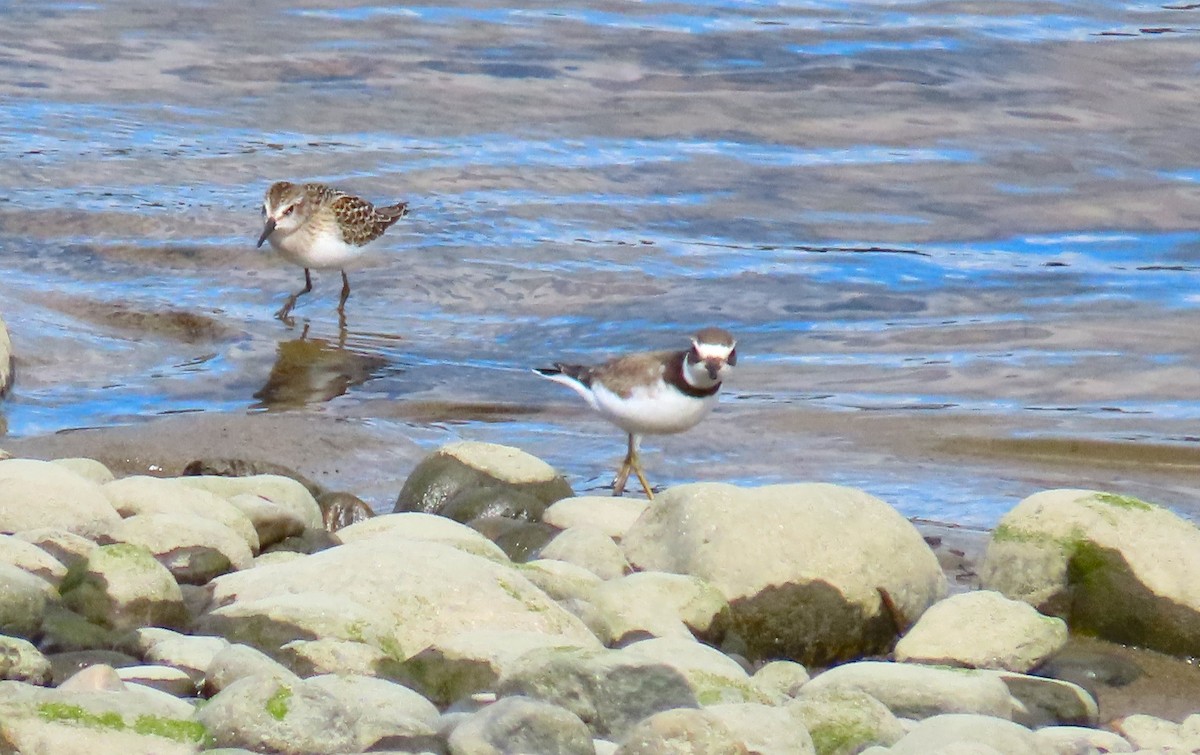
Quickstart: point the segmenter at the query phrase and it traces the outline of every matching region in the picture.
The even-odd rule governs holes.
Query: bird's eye
[[[289,206],[283,211],[282,216],[286,216],[290,215],[293,211],[294,210],[294,206]]]
[[[737,358],[736,349],[730,351],[726,361],[730,366],[735,366],[737,362]]]

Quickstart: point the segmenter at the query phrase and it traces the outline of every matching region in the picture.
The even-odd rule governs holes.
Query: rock
[[[761,704],[743,703],[707,706],[704,710],[714,715],[723,722],[737,740],[743,744],[750,755],[815,755],[817,751],[809,732],[791,715],[784,709]]]
[[[330,532],[336,532],[348,526],[366,520],[375,516],[374,512],[366,502],[352,494],[344,492],[326,492],[317,496],[316,500],[321,510],[324,528]]]
[[[202,476],[188,476],[177,478],[181,483],[206,490],[229,500],[237,495],[248,494],[259,496],[287,509],[303,522],[306,530],[318,530],[324,532],[322,513],[314,497],[304,485],[294,479],[273,474],[265,474],[242,477]]]
[[[16,533],[15,537],[33,544],[40,548],[68,569],[84,561],[98,545],[94,541],[63,529],[40,528],[32,530],[26,530]]]
[[[1035,668],[1064,647],[1067,641],[1067,627],[1061,619],[1043,616],[1026,603],[1009,599],[994,591],[973,591],[952,596],[931,606],[895,647],[895,660],[976,668],[999,669],[1023,673]]]
[[[184,670],[162,665],[135,665],[117,669],[116,674],[122,682],[142,685],[181,698],[194,697],[199,693],[196,681]]]
[[[526,577],[536,586],[557,601],[572,599],[588,600],[596,586],[602,584],[602,580],[589,570],[568,562],[550,559],[538,559],[517,565],[518,571]]]
[[[236,533],[248,550],[257,551],[260,545],[255,527],[244,513],[225,498],[188,484],[181,478],[159,478],[144,476],[129,476],[106,484],[103,489],[119,513],[127,520],[138,515],[156,515],[165,514],[198,516],[223,525]],[[195,526],[190,523],[184,527]]]
[[[542,559],[553,559],[575,564],[589,570],[603,580],[618,578],[630,572],[630,566],[620,548],[613,540],[598,529],[583,527],[577,527],[561,532],[540,549],[538,557]]]
[[[511,487],[486,486],[474,489],[463,490],[447,500],[438,510],[437,514],[465,524],[478,519],[508,519],[527,522],[535,522],[540,520],[546,506],[544,502],[528,492]]]
[[[71,569],[60,588],[65,605],[85,618],[102,626],[119,630],[128,630],[145,626],[184,627],[188,618],[179,586],[169,571],[144,547],[130,544],[115,544],[96,548],[85,564]]]
[[[1109,650],[1093,647],[1086,647],[1074,642],[1052,657],[1036,671],[1037,675],[1044,676],[1074,683],[1087,690],[1094,696],[1100,687],[1124,687],[1142,676],[1142,669],[1132,660]]]
[[[1200,529],[1165,509],[1130,497],[1085,490],[1051,490],[1029,496],[1002,518],[992,537],[979,573],[985,586],[1035,606],[1043,613],[1064,618],[1074,632],[1182,656],[1200,655],[1200,594],[1178,575],[1200,573]]]
[[[326,691],[336,699],[354,703],[350,711],[355,718],[353,725],[359,744],[364,749],[373,748],[377,750],[388,743],[410,738],[433,737],[439,713],[435,706],[416,692],[399,684],[367,676],[349,675],[323,675],[306,680],[306,685]]]
[[[107,543],[124,543],[145,547],[165,567],[179,583],[202,585],[219,575],[235,570],[249,568],[253,561],[253,554],[243,538],[231,528],[214,519],[188,514],[141,514],[130,516],[114,526],[100,542]]]
[[[121,519],[110,503],[101,486],[59,465],[44,461],[14,458],[0,461],[0,532],[10,533],[33,529],[57,528],[93,539]]]
[[[218,747],[242,747],[260,752],[274,752],[292,755],[324,755],[328,753],[348,753],[361,751],[354,728],[355,718],[345,704],[321,687],[300,681],[288,684],[268,675],[253,675],[234,682],[210,699],[196,714],[196,720],[206,727]]]
[[[67,680],[77,675],[80,671],[93,666],[101,665],[116,669],[139,664],[138,659],[125,653],[111,650],[99,649],[72,651],[52,654],[48,658],[51,664],[52,676],[51,686],[60,686]]]
[[[142,628],[134,631],[132,638],[132,651],[149,663],[163,664],[184,671],[195,683],[203,680],[215,657],[221,652],[231,646],[227,640],[219,637],[186,635],[162,628]]]
[[[68,691],[96,691],[117,692],[124,691],[128,689],[113,667],[105,664],[94,664],[82,669],[62,682],[57,689]]]
[[[115,476],[109,468],[101,462],[95,459],[78,457],[52,459],[51,462],[68,469],[84,478],[92,481],[99,485],[103,485],[114,480]]]
[[[266,548],[290,537],[301,535],[304,531],[305,521],[294,509],[279,505],[264,497],[255,494],[243,493],[228,497],[228,503],[238,509],[251,523],[256,533],[260,548]]]
[[[930,717],[920,722],[888,751],[893,755],[929,755],[933,753],[947,753],[994,752],[1000,755],[1054,755],[1054,751],[1028,729],[1013,722],[983,715],[961,714],[945,714]],[[970,749],[972,746],[987,746],[990,750]]]
[[[287,466],[266,461],[234,458],[201,458],[188,463],[182,470],[182,476],[252,477],[257,476],[275,476],[293,479],[306,488],[314,499],[325,492],[323,488],[306,476]]]
[[[700,753],[707,755],[748,755],[749,751],[739,740],[719,716],[708,711],[700,710],[679,709],[665,711],[651,715],[634,726],[623,739],[616,752],[620,755],[693,755]]]
[[[970,713],[1012,720],[1013,700],[1004,682],[991,672],[948,669],[907,664],[872,661],[860,661],[833,668],[815,677],[804,686],[802,691],[806,694],[824,690],[857,690],[868,694],[881,702],[898,717],[921,719],[944,713]]]
[[[518,449],[494,444],[467,441],[448,444],[421,461],[407,479],[397,499],[394,512],[415,511],[438,514],[459,495],[472,495],[481,488],[500,488],[526,494],[546,505],[574,494],[569,485],[549,464]]]
[[[1080,686],[1064,681],[1009,672],[994,672],[1006,685],[1015,702],[1012,720],[1030,728],[1037,728],[1049,725],[1066,725],[1095,726],[1098,722],[1098,706],[1093,697]]]
[[[15,566],[0,562],[0,634],[33,640],[39,637],[48,603],[54,600],[54,588],[49,582]]]
[[[574,714],[560,707],[540,701],[518,696],[501,699],[472,715],[454,729],[449,738],[450,752],[454,755],[502,755],[506,753],[541,753],[561,755],[593,755],[595,751],[587,726]]]
[[[772,661],[759,668],[752,676],[751,683],[770,698],[780,703],[796,696],[802,686],[810,680],[807,669],[801,664],[790,661]]]
[[[557,528],[540,522],[531,522],[497,518],[472,519],[467,525],[482,534],[498,546],[514,563],[523,563],[535,558],[540,549],[561,531]]]
[[[1108,731],[1093,728],[1070,726],[1051,726],[1035,730],[1034,735],[1039,741],[1057,755],[1086,755],[1090,753],[1130,753],[1135,750],[1128,742],[1118,735]]]
[[[1185,720],[1183,725],[1144,714],[1131,714],[1110,723],[1111,728],[1126,740],[1137,750],[1153,750],[1159,752],[1169,752],[1194,753],[1200,751],[1200,720],[1194,721],[1194,716]]]
[[[616,540],[621,539],[631,526],[649,507],[649,502],[630,498],[617,498],[609,496],[578,496],[561,500],[548,507],[541,518],[543,522],[564,530],[573,527],[584,526],[600,530],[606,535]]]
[[[105,649],[118,646],[125,629],[118,630],[92,622],[59,603],[48,604],[42,623],[42,636],[38,644],[42,652],[53,653]]]
[[[709,643],[720,644],[729,620],[729,605],[719,590],[699,577],[659,572],[639,572],[604,582],[594,588],[590,598],[603,617],[607,628],[607,639],[610,644],[621,644],[624,638],[637,634],[685,639],[697,638]]]
[[[220,636],[231,642],[249,645],[269,654],[276,653],[282,645],[297,640],[330,639],[363,642],[395,657],[404,657],[394,640],[392,623],[388,616],[344,595],[305,591],[277,595],[251,600],[239,600],[209,612],[198,619],[195,628],[198,633]]]
[[[5,396],[12,387],[14,372],[14,362],[10,337],[4,321],[0,318],[0,397]]]
[[[822,755],[854,755],[873,745],[890,746],[904,737],[904,729],[893,713],[881,702],[865,692],[849,687],[841,689],[810,690],[802,687],[796,698],[786,704],[785,710],[802,724],[810,735],[816,751]]]
[[[52,682],[52,671],[50,661],[31,643],[26,640],[16,637],[0,635],[0,681],[13,680],[44,686]]]
[[[0,534],[0,563],[12,565],[44,580],[52,585],[57,586],[65,575],[67,571],[66,567],[43,549],[28,541],[14,536]]]
[[[750,659],[786,657],[815,666],[888,650],[900,627],[884,596],[890,596],[901,623],[912,621],[946,592],[947,585],[936,558],[915,528],[889,505],[861,491],[828,484],[775,485],[749,489],[717,483],[697,483],[670,488],[630,529],[623,540],[626,556],[637,569],[689,574],[707,580],[722,592],[731,605],[731,629],[738,634]]]
[[[750,682],[750,677],[738,663],[714,648],[694,641],[671,638],[653,638],[629,644],[617,652],[625,659],[632,659],[636,662],[652,663],[656,662],[677,670],[686,677],[700,705],[712,705],[728,703],[770,703],[775,701],[763,694]]]
[[[535,632],[503,630],[476,630],[458,634],[438,641],[405,661],[402,666],[404,675],[418,689],[437,704],[446,705],[475,693],[494,689],[499,681],[525,654],[535,650],[556,650],[567,652],[578,650],[599,651],[599,643],[595,640],[570,639]]]
[[[388,679],[402,677],[399,667],[400,662],[376,647],[365,643],[346,640],[328,639],[313,640],[295,640],[282,645],[275,653],[282,664],[302,678],[331,674],[348,674],[378,677]]]
[[[206,695],[211,696],[248,677],[273,679],[283,685],[295,686],[301,679],[291,671],[259,650],[240,644],[232,644],[214,655],[205,673],[203,688]]]
[[[523,695],[564,707],[585,722],[595,737],[617,740],[645,717],[656,712],[685,707],[696,708],[699,704],[691,682],[683,673],[658,661],[639,659],[615,650],[586,651],[570,650],[545,650],[526,653],[504,674],[496,688],[498,695]]]
[[[379,648],[399,658],[410,656],[446,637],[474,629],[503,629],[540,632],[588,642],[595,639],[585,626],[521,576],[511,565],[476,556],[440,543],[411,540],[399,547],[392,537],[374,537],[348,543],[290,563],[260,567],[219,577],[211,583],[214,607],[303,592],[328,593],[369,608],[391,627],[395,645]]]
[[[0,740],[7,751],[20,752],[28,754],[85,755],[92,753],[121,753],[125,755],[189,755],[197,751],[206,738],[205,728],[192,719],[192,705],[137,685],[126,688],[117,679],[118,688],[110,691],[62,688],[46,689],[16,682],[0,682],[0,718],[4,723]]]
[[[338,539],[343,543],[351,543],[377,537],[386,537],[398,542],[410,540],[439,543],[455,547],[466,552],[503,563],[508,562],[508,558],[499,547],[471,528],[447,518],[438,515],[411,512],[378,516],[349,526],[338,532]]]

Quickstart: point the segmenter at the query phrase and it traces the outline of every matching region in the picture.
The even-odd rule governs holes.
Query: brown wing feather
[[[332,202],[331,208],[341,221],[343,238],[348,244],[363,245],[379,237],[392,225],[407,213],[407,203],[401,203],[376,209],[372,203],[355,196],[343,194]]]
[[[664,376],[665,369],[683,352],[661,351],[637,353],[616,358],[594,368],[592,379],[601,383],[610,391],[624,398],[628,398],[637,386],[653,384],[656,380]]]

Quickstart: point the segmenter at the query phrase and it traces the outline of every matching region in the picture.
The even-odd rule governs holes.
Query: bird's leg
[[[344,306],[350,294],[350,287],[347,275],[343,269],[341,272],[343,283],[339,304],[337,310],[340,314],[344,315]]]
[[[615,497],[622,494],[629,476],[631,472],[635,474],[649,499],[653,501],[654,495],[641,467],[639,456],[640,436],[629,434],[628,438],[627,455],[623,461],[613,485],[613,493]]]
[[[623,461],[613,482],[613,496],[620,496],[623,492],[628,479],[629,475],[632,470],[631,460],[634,453],[634,437],[631,433],[628,437],[628,449],[627,454]]]
[[[640,437],[630,435],[630,464],[649,500],[653,500],[654,496],[649,483],[642,468],[639,455]]]
[[[305,268],[305,287],[299,291],[289,296],[283,307],[275,314],[276,318],[289,324],[289,315],[297,300],[300,296],[312,291],[312,282],[309,268]]]

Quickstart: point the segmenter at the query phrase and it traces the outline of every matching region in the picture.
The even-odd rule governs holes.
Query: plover
[[[736,363],[736,343],[731,334],[721,328],[707,327],[694,334],[690,349],[637,353],[615,358],[596,366],[556,363],[553,368],[534,369],[539,375],[572,388],[605,418],[625,431],[628,436],[627,454],[613,483],[613,495],[621,495],[631,471],[636,475],[649,499],[654,497],[639,460],[640,443],[642,435],[678,433],[692,428],[714,408],[723,381]]]
[[[343,315],[350,288],[344,265],[364,252],[365,246],[379,237],[392,225],[407,213],[407,202],[376,208],[371,202],[319,183],[294,184],[286,181],[280,181],[271,185],[265,195],[263,205],[265,223],[257,247],[267,241],[288,260],[304,267],[305,287],[290,296],[275,316],[286,322],[298,298],[312,290],[310,268],[341,269],[343,286],[337,312]]]

